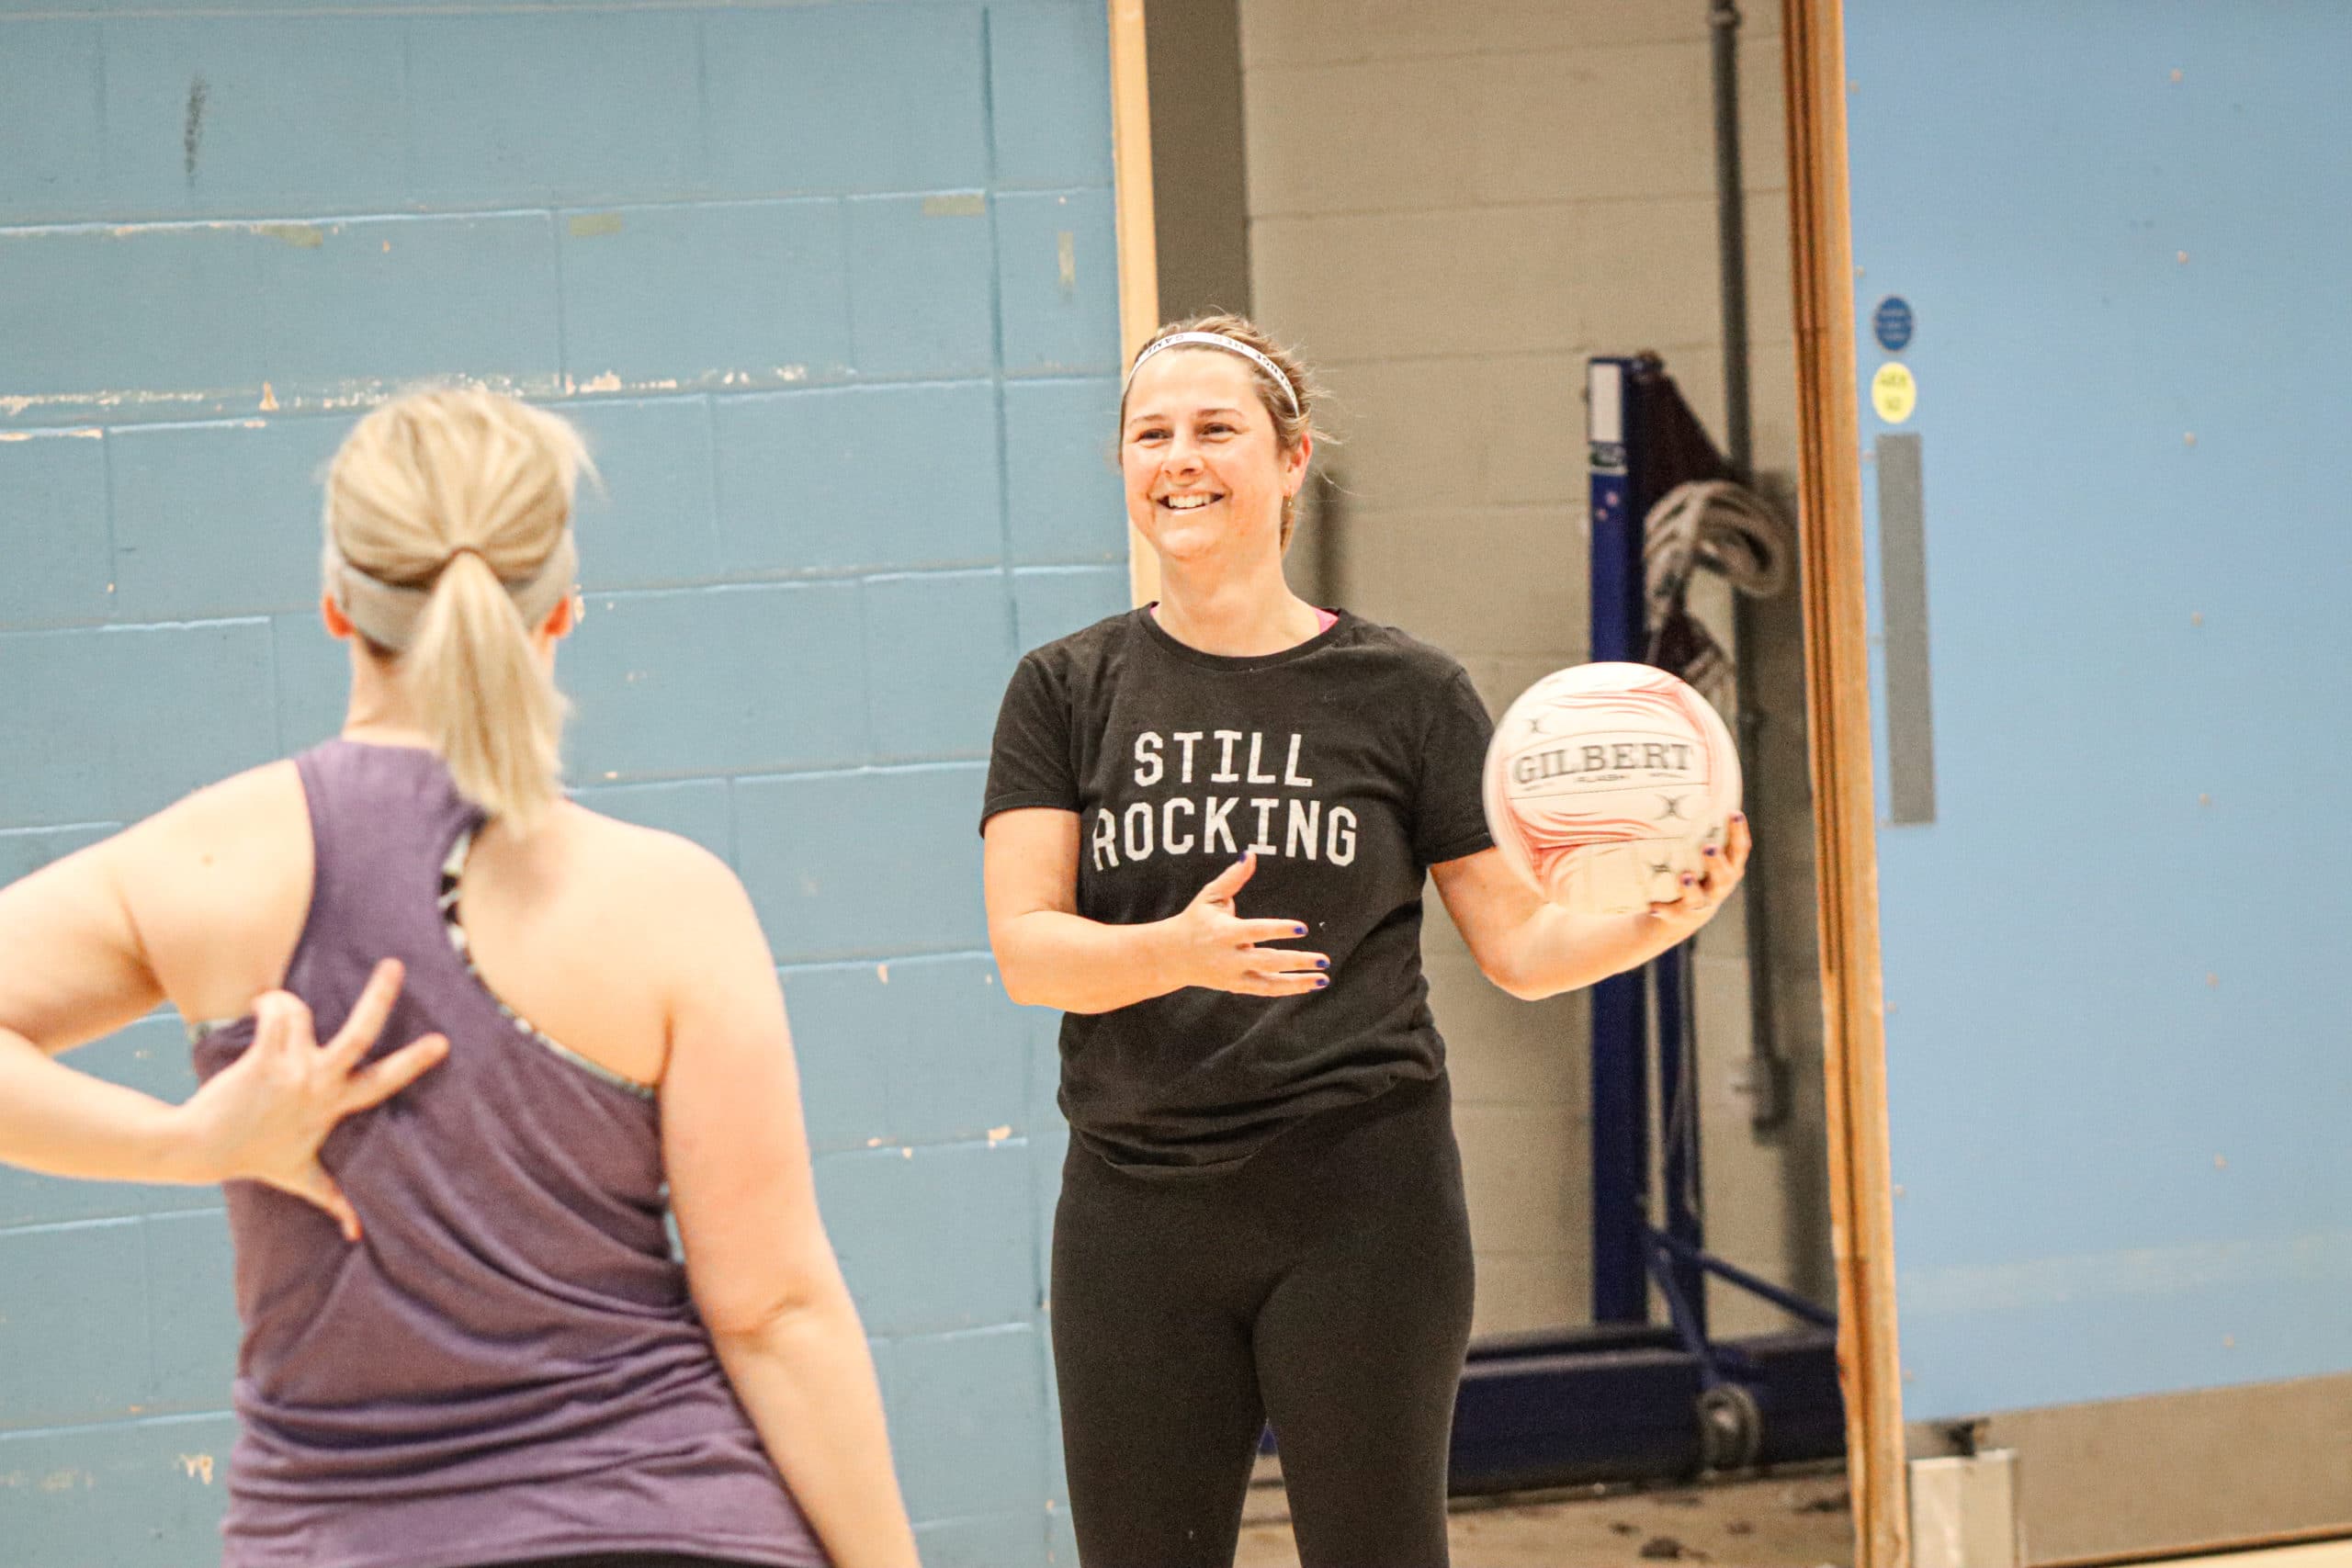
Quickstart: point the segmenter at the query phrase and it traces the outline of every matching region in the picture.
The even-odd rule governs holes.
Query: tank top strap
[[[443,866],[453,845],[483,819],[481,810],[459,795],[441,758],[427,750],[334,739],[300,754],[296,760],[308,801],[314,847],[313,887],[303,949],[324,938],[338,946],[377,947],[389,956],[441,940],[438,901]]]

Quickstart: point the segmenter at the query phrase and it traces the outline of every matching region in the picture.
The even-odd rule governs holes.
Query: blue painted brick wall
[[[605,482],[581,505],[588,619],[560,665],[578,708],[570,764],[583,800],[707,845],[745,876],[776,951],[794,1019],[827,1218],[874,1337],[909,1495],[933,1568],[1071,1562],[1043,1316],[1045,1235],[1066,1135],[1053,1105],[1054,1020],[1008,1004],[984,948],[974,822],[994,703],[1016,653],[1125,604],[1124,525],[1108,451],[1117,355],[1106,24],[1093,0],[680,6],[375,6],[12,2],[0,7],[0,879],[15,879],[211,779],[319,740],[339,723],[345,671],[314,617],[317,474],[356,412],[414,378],[466,375],[561,408],[587,432]],[[7,1568],[189,1568],[214,1560],[233,1345],[225,1228],[214,1193],[68,1184],[0,1172],[0,1538]],[[159,1016],[74,1058],[100,1075],[174,1097],[191,1087],[176,1021]]]

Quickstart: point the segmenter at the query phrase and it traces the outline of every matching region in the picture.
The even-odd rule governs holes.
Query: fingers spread
[[[447,1057],[448,1043],[444,1035],[426,1035],[352,1075],[346,1085],[344,1102],[345,1113],[374,1108],[398,1093]]]
[[[403,968],[397,960],[387,959],[379,964],[343,1027],[328,1048],[334,1063],[346,1069],[364,1056],[379,1037],[403,982]]]
[[[258,1049],[279,1050],[310,1038],[311,1015],[307,1006],[288,991],[277,990],[263,994],[254,1001],[255,1045]]]

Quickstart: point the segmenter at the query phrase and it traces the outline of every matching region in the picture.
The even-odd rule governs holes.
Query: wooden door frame
[[[1846,128],[1842,0],[1782,0],[1797,372],[1802,582],[1816,863],[1833,1247],[1838,1295],[1838,1361],[1845,1399],[1857,1568],[1908,1568],[1906,1477],[1896,1325],[1877,876]],[[1158,324],[1158,294],[1144,0],[1108,0],[1122,368]],[[1130,590],[1137,604],[1157,595],[1156,562],[1130,530]]]
[[[1842,0],[1782,0],[1797,375],[1801,564],[1816,868],[1833,1250],[1838,1294],[1838,1361],[1845,1403],[1858,1568],[1906,1568],[1909,1558],[1906,1474],[1896,1319],[1877,875],[1847,129]]]
[[[1159,289],[1146,29],[1146,0],[1108,0],[1119,307],[1122,349],[1121,374],[1159,324]],[[1127,531],[1131,602],[1138,606],[1158,598],[1158,561],[1130,524]]]

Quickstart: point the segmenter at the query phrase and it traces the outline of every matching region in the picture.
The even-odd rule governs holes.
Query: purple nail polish
[[[1713,846],[1706,846],[1703,850],[1703,854],[1711,857],[1716,855],[1718,852],[1716,848]]]
[[[1293,934],[1297,937],[1306,937],[1308,933],[1308,929],[1303,925],[1295,925]]]
[[[1328,987],[1329,981],[1329,976],[1317,976],[1316,982],[1317,988]]]
[[[1695,879],[1690,874],[1682,874],[1680,880],[1683,886],[1688,886],[1692,885]]]
[[[1316,966],[1319,969],[1328,969],[1329,962],[1327,958],[1318,958],[1316,962]]]

